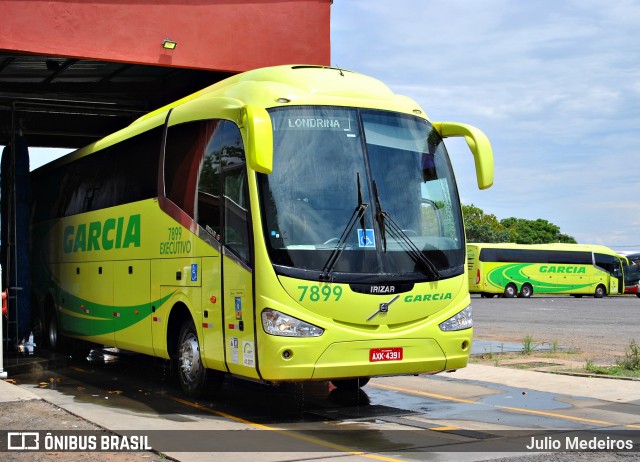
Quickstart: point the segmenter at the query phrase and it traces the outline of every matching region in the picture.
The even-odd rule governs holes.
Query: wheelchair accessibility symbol
[[[357,229],[358,237],[358,246],[362,248],[375,248],[375,244],[374,231],[373,229]]]

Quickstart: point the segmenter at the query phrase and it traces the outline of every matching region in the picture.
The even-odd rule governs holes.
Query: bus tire
[[[44,338],[46,346],[52,351],[61,351],[61,339],[59,334],[58,319],[57,321],[56,311],[52,301],[48,301],[46,305],[45,314],[45,329]]]
[[[518,292],[517,290],[517,286],[513,283],[508,283],[505,288],[503,296],[505,297],[503,298],[512,298],[516,296]]]
[[[331,380],[332,385],[339,389],[346,390],[350,390],[354,391],[364,386],[369,382],[370,378],[368,377],[361,377],[359,378],[351,379],[347,379]]]
[[[519,297],[524,298],[529,298],[531,297],[533,293],[533,289],[530,283],[525,283],[521,288]]]
[[[597,286],[594,293],[594,298],[601,298],[605,296],[606,294],[606,287],[601,284]]]
[[[199,398],[212,395],[218,390],[222,383],[222,374],[205,368],[201,358],[201,351],[197,332],[194,323],[189,317],[183,321],[179,334],[175,362],[175,368],[180,386],[184,394],[191,398]]]

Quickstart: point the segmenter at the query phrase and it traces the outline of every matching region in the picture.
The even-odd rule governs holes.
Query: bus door
[[[605,284],[607,278],[609,283],[605,285],[609,294],[620,294],[624,286],[623,276],[620,261],[616,256],[598,253],[594,253],[595,264],[597,268],[605,274],[605,278],[600,278]]]
[[[624,277],[622,267],[619,260],[615,260],[613,264],[613,270],[610,279],[610,283],[609,294],[620,294],[624,292]]]
[[[248,189],[244,155],[239,155],[240,150],[224,150],[221,154],[223,198],[223,231],[222,235],[223,249],[222,267],[224,298],[224,320],[227,367],[231,373],[257,378],[255,324],[251,240]],[[240,133],[235,126],[228,126],[229,133],[235,140],[232,144],[241,143]]]
[[[232,256],[223,256],[224,311],[224,323],[226,347],[226,353],[225,357],[228,370],[235,374],[257,378],[256,367],[255,320],[253,307],[252,274]]]
[[[204,155],[199,176],[196,220],[201,228],[213,241],[212,245],[219,251],[219,256],[203,260],[203,264],[211,267],[206,272],[213,277],[218,276],[217,283],[204,281],[206,287],[203,291],[203,324],[203,344],[207,366],[216,369],[226,369],[235,374],[257,378],[253,284],[252,255],[248,187],[243,143],[240,131],[235,123],[223,120],[207,124]]]

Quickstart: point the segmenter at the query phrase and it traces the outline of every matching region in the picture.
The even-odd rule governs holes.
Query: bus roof
[[[37,170],[44,171],[96,152],[117,142],[163,124],[169,111],[183,105],[211,98],[223,98],[237,106],[250,105],[264,108],[299,105],[326,105],[377,108],[427,117],[415,101],[405,96],[396,94],[384,83],[372,77],[343,69],[316,65],[282,65],[257,69],[235,75],[151,112],[135,120],[128,126],[102,139],[68,154]]]
[[[138,122],[198,98],[209,97],[224,97],[237,99],[243,103],[267,108],[282,105],[315,104],[372,107],[382,107],[408,113],[420,110],[415,102],[407,97],[393,93],[387,85],[375,78],[340,68],[314,65],[283,65],[252,70],[230,77],[143,116],[132,123]]]
[[[557,243],[541,244],[528,244],[506,243],[468,243],[467,246],[474,246],[478,248],[489,248],[512,249],[546,250],[573,251],[585,251],[596,252],[611,255],[618,255],[618,253],[607,247],[602,245],[580,244]]]
[[[627,258],[629,261],[636,262],[640,260],[640,252],[636,251],[621,251],[617,253]]]

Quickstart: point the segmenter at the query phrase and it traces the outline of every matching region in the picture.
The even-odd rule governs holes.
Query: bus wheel
[[[605,294],[606,296],[606,288],[602,285],[598,285],[595,290],[594,297],[597,298],[602,298]]]
[[[520,297],[525,298],[529,298],[531,297],[533,293],[533,289],[531,285],[527,283],[521,287],[520,296]]]
[[[52,301],[48,301],[46,306],[45,313],[45,331],[44,333],[46,345],[53,351],[60,351],[60,343],[58,323],[55,308]]]
[[[336,388],[346,390],[357,390],[365,385],[369,382],[370,378],[368,377],[360,377],[362,378],[349,379],[335,380],[331,380],[331,382]]]
[[[507,298],[512,298],[516,296],[517,292],[517,286],[513,283],[509,283],[505,288],[504,293],[504,297]]]
[[[191,319],[187,319],[183,323],[180,330],[177,352],[176,363],[176,369],[180,385],[184,394],[192,398],[199,398],[218,390],[222,380],[222,375],[206,369],[201,361],[200,347],[198,338],[194,323]]]

